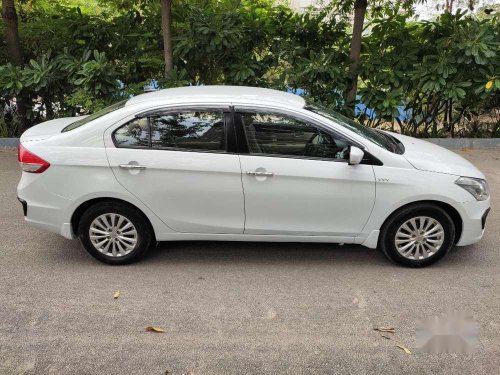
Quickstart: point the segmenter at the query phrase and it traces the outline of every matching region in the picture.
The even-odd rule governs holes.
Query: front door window
[[[294,118],[279,114],[265,113],[243,113],[241,117],[248,144],[249,150],[251,154],[261,154],[281,156],[340,160],[346,160],[348,151],[348,146],[347,142],[299,119]]]

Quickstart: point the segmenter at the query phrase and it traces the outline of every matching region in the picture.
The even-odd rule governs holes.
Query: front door
[[[244,201],[241,180],[241,171],[238,156],[227,152],[227,120],[229,116],[222,110],[195,110],[190,109],[158,113],[145,117],[134,119],[118,128],[112,135],[115,146],[107,148],[109,163],[119,183],[151,209],[167,226],[176,231],[186,233],[242,233],[244,225]]]
[[[246,215],[245,234],[272,234],[353,237],[361,232],[370,215],[375,199],[375,182],[373,166],[364,164],[350,166],[347,161],[349,146],[348,141],[304,121],[284,114],[260,112],[240,112],[237,123],[243,128],[249,151],[248,155],[241,155],[242,176],[245,199],[245,209]]]

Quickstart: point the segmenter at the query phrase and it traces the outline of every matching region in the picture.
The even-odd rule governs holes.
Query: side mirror
[[[364,156],[364,151],[359,148],[355,146],[350,146],[349,151],[349,160],[348,164],[351,165],[355,165],[360,164]]]

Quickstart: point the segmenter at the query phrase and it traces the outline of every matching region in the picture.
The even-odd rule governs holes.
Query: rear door
[[[238,155],[231,153],[228,146],[232,143],[230,128],[231,117],[226,108],[187,108],[181,109],[158,111],[152,114],[130,120],[113,131],[112,136],[115,147],[107,148],[109,163],[119,183],[151,209],[173,230],[186,233],[242,233],[244,225],[244,201],[241,182],[241,172]]]
[[[375,180],[373,166],[368,164],[348,165],[349,141],[310,122],[285,114],[275,112],[240,110],[236,121],[239,130],[247,141],[248,153],[240,156],[244,191],[246,216],[245,233],[252,234],[271,234],[328,236],[345,237],[346,242],[361,232],[370,215],[375,199]]]

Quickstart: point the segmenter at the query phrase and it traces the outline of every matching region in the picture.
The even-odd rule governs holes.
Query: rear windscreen
[[[65,132],[73,130],[94,120],[109,113],[121,108],[124,107],[127,100],[124,100],[113,104],[103,109],[74,122],[64,128],[61,132]]]

